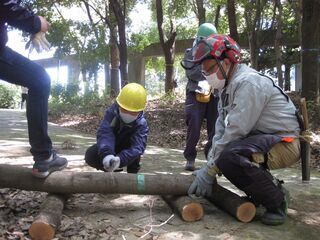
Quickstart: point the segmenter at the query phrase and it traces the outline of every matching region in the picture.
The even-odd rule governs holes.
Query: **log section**
[[[237,219],[242,222],[250,222],[255,216],[256,212],[256,208],[254,204],[249,201],[246,200],[235,193],[217,184],[215,184],[212,196],[207,198],[210,201],[220,208],[236,218]]]
[[[186,196],[175,196],[167,195],[162,197],[164,200],[172,209],[178,213],[183,220],[189,222],[193,222],[199,220],[203,217],[203,209],[202,205],[191,198],[192,197]]]
[[[35,218],[29,229],[29,233],[33,240],[49,240],[54,238],[55,232],[60,225],[62,212],[66,201],[68,197],[67,195],[55,194],[48,194],[44,202],[42,203],[39,214]]]

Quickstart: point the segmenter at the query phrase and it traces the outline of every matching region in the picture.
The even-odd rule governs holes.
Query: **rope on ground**
[[[160,224],[154,225],[152,224],[153,220],[152,211],[153,204],[154,206],[155,199],[154,199],[149,202],[150,216],[151,223],[146,225],[144,228],[144,232],[145,231],[147,231],[146,233],[140,237],[141,239],[145,237],[150,234],[153,230],[154,227],[160,227],[164,225],[170,220],[174,217],[174,214],[173,214],[165,221]],[[150,229],[148,231],[145,229],[148,227],[150,227]]]

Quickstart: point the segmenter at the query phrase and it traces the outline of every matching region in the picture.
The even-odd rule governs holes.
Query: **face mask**
[[[124,123],[130,123],[136,120],[138,116],[139,115],[134,116],[130,114],[121,112],[120,110],[119,112],[120,116]]]
[[[206,75],[206,80],[207,80],[209,84],[212,88],[220,90],[224,88],[225,84],[225,79],[220,80],[219,78],[218,80],[217,73],[213,73],[211,74],[207,76]]]

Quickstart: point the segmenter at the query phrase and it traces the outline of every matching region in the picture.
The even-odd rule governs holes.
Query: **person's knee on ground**
[[[280,187],[273,182],[273,178],[271,174],[265,170],[251,163],[249,159],[240,155],[234,151],[230,150],[231,151],[223,151],[217,162],[217,166],[227,179],[237,187],[244,192],[257,204],[262,204],[267,209],[266,213],[262,219],[263,223],[271,225],[275,225],[282,224],[285,220],[285,214],[281,211],[280,211],[285,200],[284,194]]]

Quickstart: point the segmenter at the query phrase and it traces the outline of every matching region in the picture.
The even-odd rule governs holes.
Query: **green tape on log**
[[[143,174],[137,174],[137,189],[139,194],[143,194],[145,191],[145,178]]]

